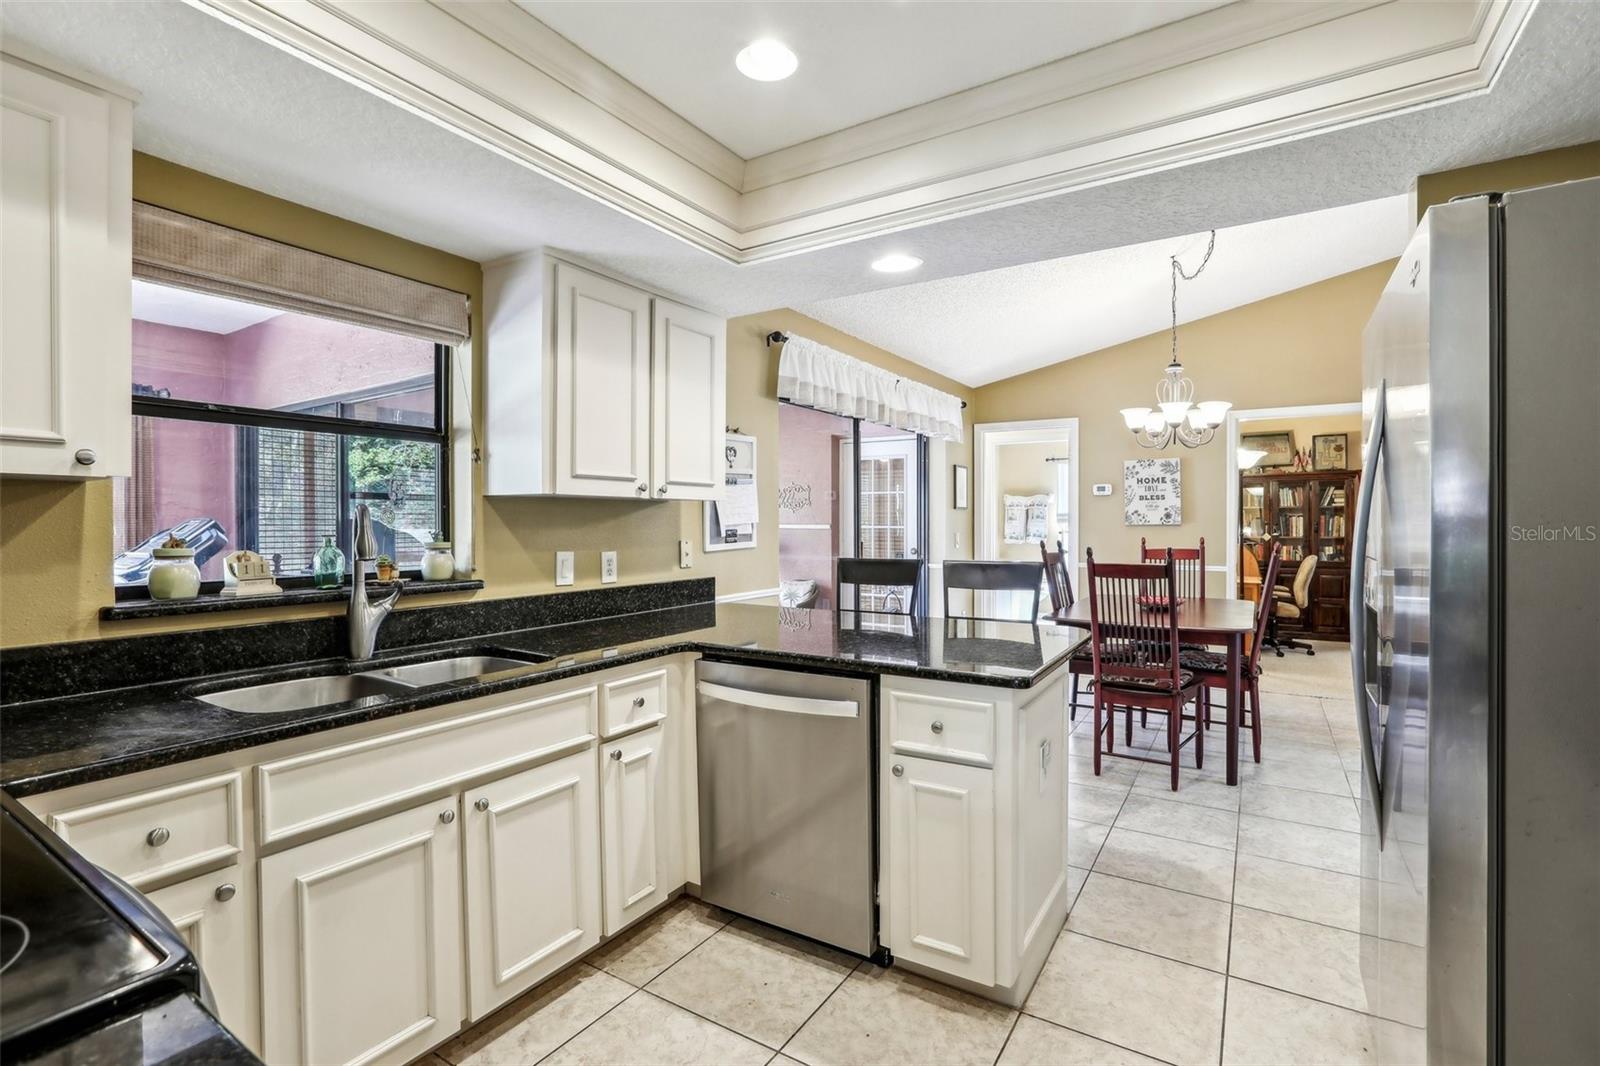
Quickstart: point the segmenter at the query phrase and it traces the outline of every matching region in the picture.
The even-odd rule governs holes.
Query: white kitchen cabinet
[[[490,264],[485,268],[487,460],[485,486],[488,495],[547,494],[644,499],[710,499],[720,482],[725,411],[725,321],[664,299],[624,282],[538,252]]]
[[[124,476],[131,472],[131,102],[128,98],[5,54],[0,61],[0,251],[0,463],[0,474],[60,478]]]
[[[652,408],[652,490],[659,499],[711,499],[723,483],[725,414],[725,322],[713,315],[658,298],[653,301],[651,354]]]
[[[609,936],[666,901],[670,886],[667,882],[669,859],[664,745],[665,727],[658,725],[607,743],[600,748],[602,838],[604,842],[603,887],[605,932]]]
[[[252,1050],[261,1053],[257,971],[256,882],[237,864],[218,871],[146,893],[148,899],[173,923],[201,966],[214,997],[221,1021]]]
[[[465,791],[466,913],[471,1017],[474,1021],[596,946],[600,937],[600,824],[595,753],[589,748],[557,760]]]
[[[948,762],[893,754],[888,782],[888,929],[879,934],[896,957],[983,985],[995,983],[995,861],[994,776],[989,770]]]
[[[463,1016],[461,873],[457,800],[452,795],[260,859],[264,1058],[274,1064],[407,1063],[459,1029]]]
[[[650,301],[646,293],[559,261],[554,266],[556,296],[555,319],[555,491],[559,494],[642,498],[649,493],[651,400]]]

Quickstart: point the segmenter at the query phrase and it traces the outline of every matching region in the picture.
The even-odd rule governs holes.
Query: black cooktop
[[[155,926],[144,902],[49,836],[42,826],[8,796],[0,796],[0,1001],[0,1058],[11,1063],[121,1014],[139,1010],[146,1001],[199,991],[198,971],[184,944]]]

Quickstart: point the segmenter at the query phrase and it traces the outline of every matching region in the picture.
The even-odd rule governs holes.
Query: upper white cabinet
[[[487,449],[486,490],[491,495],[549,494],[642,499],[709,499],[718,485],[725,416],[725,322],[715,316],[662,299],[633,286],[538,252],[487,266],[485,273]]]
[[[131,472],[131,100],[5,54],[0,60],[0,274],[0,474],[69,478],[124,476]]]

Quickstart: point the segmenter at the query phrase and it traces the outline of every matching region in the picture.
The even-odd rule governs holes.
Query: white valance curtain
[[[890,372],[793,333],[783,345],[779,366],[778,397],[795,403],[847,417],[855,417],[939,439],[961,442],[963,438],[962,402],[960,398],[918,382],[903,379]]]

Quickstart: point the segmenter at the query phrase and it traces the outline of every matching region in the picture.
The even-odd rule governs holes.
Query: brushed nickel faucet
[[[380,626],[393,608],[401,593],[401,587],[398,583],[378,601],[369,601],[366,585],[365,563],[376,559],[377,552],[368,505],[360,504],[356,508],[353,520],[354,562],[351,595],[347,610],[350,658],[359,661],[371,658]]]

